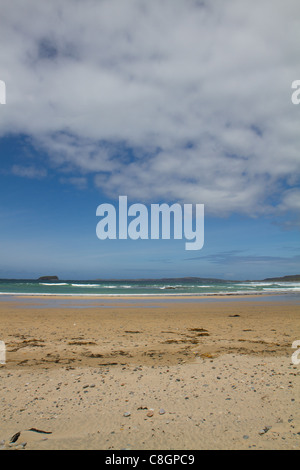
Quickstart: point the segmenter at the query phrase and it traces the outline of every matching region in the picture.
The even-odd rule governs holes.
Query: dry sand
[[[58,307],[50,303],[45,307],[40,299],[24,299],[0,300],[0,339],[5,342],[7,350],[6,364],[0,367],[0,397],[1,415],[0,448],[22,448],[22,443],[27,442],[25,449],[115,449],[148,450],[241,449],[298,449],[300,440],[299,381],[300,365],[292,364],[292,342],[300,338],[300,306],[279,300],[266,302],[261,299],[242,301],[226,300],[215,302],[186,302],[148,303],[144,300],[103,302],[93,299],[85,301],[86,309],[73,298]],[[10,437],[19,432],[16,442],[9,446]],[[45,431],[52,434],[40,433],[35,430]]]

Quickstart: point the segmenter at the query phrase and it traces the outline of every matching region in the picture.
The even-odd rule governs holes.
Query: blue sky
[[[5,0],[1,8],[0,31],[0,79],[6,82],[6,104],[0,107],[0,277],[17,278],[33,278],[50,274],[66,279],[173,277],[194,276],[230,279],[254,279],[300,273],[299,219],[300,201],[300,107],[291,103],[291,83],[299,78],[299,1],[273,1],[270,16],[270,0],[264,0],[255,5],[249,0],[219,1],[137,0],[129,2],[117,0],[74,2],[44,2],[16,0],[17,6]],[[105,201],[117,205],[118,195],[127,195],[129,203],[188,203],[205,205],[205,242],[202,251],[185,251],[184,240],[99,240],[96,236],[96,207]]]

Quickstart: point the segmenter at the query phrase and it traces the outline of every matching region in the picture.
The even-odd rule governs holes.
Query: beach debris
[[[229,317],[240,317],[240,315],[236,314],[232,315],[229,315]]]
[[[211,353],[202,353],[201,352],[200,357],[204,359],[206,358],[210,359],[214,359],[215,356]]]
[[[206,332],[206,333],[209,331],[203,328],[188,328],[189,331],[194,332],[202,332],[200,333]]]
[[[124,415],[122,416],[127,417],[131,416],[131,413],[129,412],[124,412]]]
[[[165,410],[162,408],[160,408],[159,413],[161,415],[165,414]]]
[[[7,445],[3,439],[0,443],[0,450],[11,448],[15,449],[20,450],[24,449],[27,444],[27,442],[20,442],[22,443],[17,442],[21,434],[21,430],[12,436],[9,441]],[[47,434],[52,434],[52,432],[51,431],[47,431],[41,430],[33,427],[24,431],[30,431],[38,433]]]
[[[261,435],[263,435],[267,433],[271,428],[271,426],[265,426],[264,428],[260,430],[258,434]]]
[[[52,434],[52,432],[50,431],[46,431],[35,428],[31,428],[27,430],[30,431],[31,431],[39,433],[48,434]]]
[[[85,356],[92,358],[100,358],[104,357],[104,355],[99,353],[86,353]]]
[[[0,450],[23,450],[27,444],[27,442],[18,443],[9,441],[7,444],[5,441],[6,440],[1,440],[0,443]],[[19,434],[21,433],[16,433],[16,435],[12,436],[13,439],[17,434]],[[15,438],[17,440],[19,436]]]
[[[10,439],[9,443],[15,443],[18,439],[21,433],[22,432],[18,432],[14,434]]]
[[[96,345],[97,343],[93,341],[87,341],[79,339],[77,340],[70,341],[69,340],[68,345]]]
[[[16,449],[21,450],[25,448],[27,444],[27,442],[23,442],[19,444],[16,446]]]
[[[149,410],[147,414],[147,417],[152,417],[154,414],[154,410]]]

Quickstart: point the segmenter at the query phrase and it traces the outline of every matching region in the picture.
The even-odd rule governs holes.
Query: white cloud
[[[60,182],[64,184],[69,184],[73,185],[79,189],[82,190],[86,188],[87,186],[87,179],[83,177],[73,177],[65,178],[67,177],[62,177],[61,179],[60,177]]]
[[[284,194],[283,203],[284,204],[288,207],[293,208],[300,210],[300,189],[293,189],[288,191],[287,190]]]
[[[298,0],[263,0],[254,3],[249,0],[214,1],[178,0],[104,0],[39,2],[32,0],[11,2],[2,0],[0,30],[0,70],[7,87],[7,103],[0,112],[0,133],[21,132],[30,135],[37,146],[47,151],[50,165],[63,172],[70,171],[79,178],[91,173],[97,186],[111,195],[127,194],[129,198],[148,200],[160,199],[205,203],[206,211],[218,215],[234,211],[255,214],[273,211],[275,206],[283,210],[297,210],[294,198],[286,195],[299,184],[300,108],[291,103],[291,84],[298,76],[298,52],[300,37],[299,19],[300,8]],[[128,159],[124,146],[132,149],[132,158]]]
[[[12,174],[17,176],[22,177],[33,179],[40,179],[46,177],[47,173],[45,169],[40,169],[33,166],[28,166],[16,165],[16,164],[12,166],[11,171]]]

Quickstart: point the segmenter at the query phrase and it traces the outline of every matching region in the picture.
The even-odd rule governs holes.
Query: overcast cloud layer
[[[7,83],[7,104],[0,109],[0,137],[10,132],[27,134],[38,150],[47,152],[47,160],[38,165],[32,160],[11,167],[12,173],[27,177],[43,178],[51,168],[61,173],[62,181],[79,182],[81,187],[86,187],[86,177],[109,196],[125,195],[140,202],[171,201],[205,203],[207,213],[218,215],[235,212],[253,215],[261,213],[299,211],[300,192],[299,187],[300,107],[291,103],[291,82],[299,78],[300,10],[299,0],[208,0],[106,0],[70,1],[2,0],[0,23],[0,78]]]

